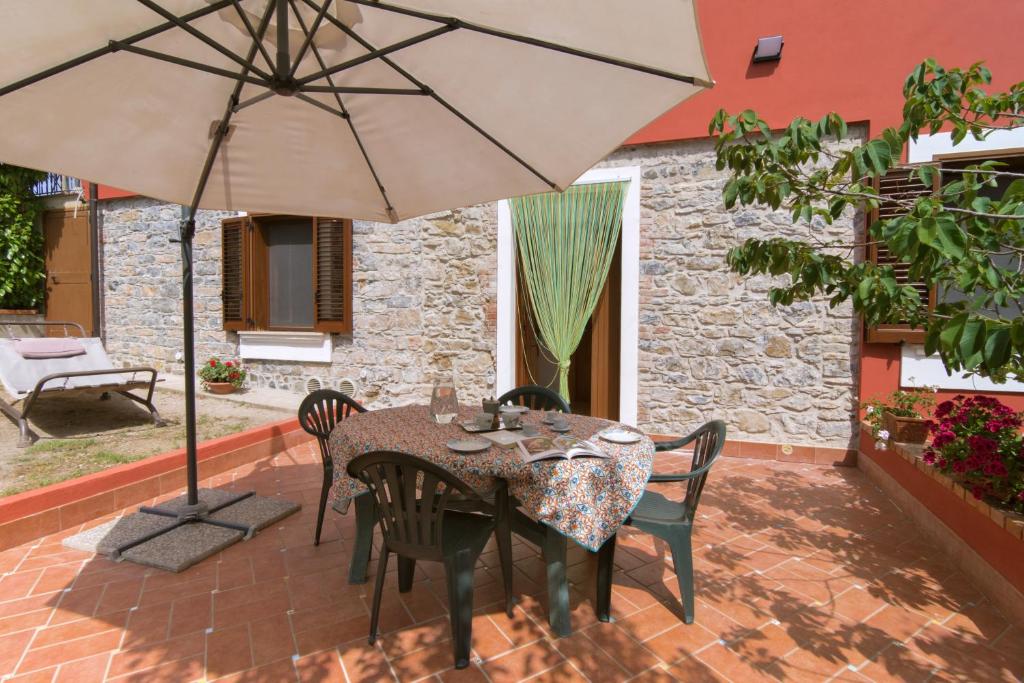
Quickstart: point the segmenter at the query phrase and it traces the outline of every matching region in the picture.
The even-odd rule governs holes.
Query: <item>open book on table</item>
[[[546,437],[539,437],[530,439],[521,439],[516,443],[524,463],[531,463],[548,459],[562,459],[571,460],[575,458],[588,457],[608,459],[609,455],[591,441],[582,441],[569,437],[560,437],[553,439]]]

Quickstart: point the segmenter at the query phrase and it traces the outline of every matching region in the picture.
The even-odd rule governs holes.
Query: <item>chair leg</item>
[[[513,617],[514,607],[516,600],[513,587],[513,563],[511,543],[511,504],[506,487],[500,487],[495,498],[497,512],[497,516],[495,533],[498,547],[499,559],[506,599],[505,609],[508,617]]]
[[[314,543],[315,547],[319,545],[329,490],[331,486],[333,478],[325,467],[319,504]]]
[[[411,591],[414,577],[416,563],[415,559],[398,555],[397,558],[399,592],[403,593]]]
[[[371,611],[370,633],[368,641],[370,645],[374,644],[378,636],[379,614],[387,566],[390,553],[386,546],[382,550],[379,560]]]
[[[569,595],[566,571],[566,537],[551,527],[545,527],[545,534],[543,554],[546,565],[549,609],[548,619],[549,623],[556,635],[563,637],[571,634],[571,627],[569,611]]]
[[[684,610],[684,623],[691,624],[694,620],[694,594],[693,571],[691,539],[689,533],[683,533],[668,540],[671,550]]]
[[[470,552],[465,550],[456,553],[454,557],[448,558],[445,563],[449,602],[450,620],[453,642],[453,652],[455,668],[460,669],[468,667],[472,637],[473,582],[475,559]]]
[[[361,584],[366,582],[366,574],[372,549],[373,533],[376,520],[372,497],[368,492],[357,496],[354,500],[356,520],[356,535],[354,543],[348,582],[352,584]]]
[[[611,621],[610,611],[613,577],[616,536],[612,535],[598,551],[597,585],[596,590],[596,611],[598,619],[603,622]]]

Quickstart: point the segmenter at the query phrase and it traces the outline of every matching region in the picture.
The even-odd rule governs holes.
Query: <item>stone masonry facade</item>
[[[725,175],[715,170],[713,145],[708,139],[619,149],[598,165],[608,167],[641,166],[640,304],[638,421],[641,428],[654,433],[686,433],[708,419],[723,418],[733,439],[846,447],[854,436],[859,325],[848,304],[832,310],[824,299],[773,309],[768,302],[769,278],[742,278],[727,271],[726,250],[751,236],[804,236],[807,229],[792,225],[787,213],[756,209],[725,210],[720,198]],[[427,401],[435,378],[454,378],[463,399],[473,401],[493,392],[495,375],[497,207],[491,203],[386,225],[356,221],[353,230],[353,335],[334,335],[331,364],[247,360],[251,384],[302,392],[313,377],[331,387],[344,377],[357,381],[358,399],[373,408]],[[168,240],[176,235],[180,207],[138,197],[102,203],[104,329],[110,354],[124,363],[150,362],[165,372],[182,372],[175,355],[181,345],[180,262],[178,246]],[[237,335],[221,330],[220,275],[220,220],[226,213],[206,211],[199,216],[195,248],[195,293],[197,357],[237,355]],[[852,242],[860,218],[850,216],[822,232]]]

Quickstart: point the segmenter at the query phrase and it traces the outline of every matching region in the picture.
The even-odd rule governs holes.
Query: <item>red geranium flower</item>
[[[210,365],[210,367],[216,367],[216,363],[217,363],[215,359],[211,359],[209,363]]]
[[[232,367],[232,365],[233,365],[231,361],[226,361],[228,362],[225,362],[226,367]]]

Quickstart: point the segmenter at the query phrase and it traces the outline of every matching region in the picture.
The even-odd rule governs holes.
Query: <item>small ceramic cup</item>
[[[521,417],[519,413],[509,412],[502,413],[502,419],[505,427],[513,429],[518,427],[520,422]]]
[[[492,425],[493,415],[486,412],[479,412],[474,419],[474,423],[478,429],[483,429],[489,428]]]
[[[551,417],[551,426],[556,429],[561,430],[568,428],[568,420],[561,414],[559,413]]]

